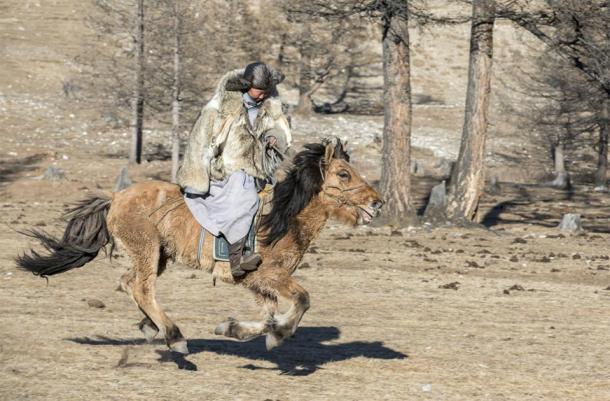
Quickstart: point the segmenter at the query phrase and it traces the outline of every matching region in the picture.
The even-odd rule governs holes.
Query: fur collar
[[[244,69],[236,69],[228,72],[221,78],[217,86],[212,102],[217,106],[222,118],[239,113],[243,106],[242,92],[240,89],[242,84],[239,80],[244,75]],[[282,104],[276,89],[274,89],[270,95],[263,103],[261,107],[261,112],[271,115],[272,119],[277,119],[282,113]]]

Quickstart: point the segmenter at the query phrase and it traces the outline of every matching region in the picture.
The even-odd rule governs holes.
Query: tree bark
[[[550,182],[551,186],[561,189],[567,189],[570,184],[569,175],[567,172],[565,160],[565,143],[564,139],[560,139],[555,145],[553,149],[554,164],[555,176],[554,180]]]
[[[487,135],[490,94],[490,87],[493,52],[493,33],[495,6],[492,1],[484,0],[473,0],[473,14],[471,30],[468,84],[466,97],[465,118],[459,155],[452,176],[447,208],[447,215],[450,220],[475,221],[480,199],[484,186],[485,143]]]
[[[382,49],[384,81],[384,120],[381,179],[380,186],[382,197],[386,204],[384,212],[390,222],[399,222],[412,217],[413,213],[413,208],[410,197],[411,182],[410,171],[410,146],[412,112],[411,99],[409,41],[407,1],[387,4],[383,21]]]
[[[137,0],[135,39],[135,46],[136,54],[134,58],[135,62],[135,81],[133,105],[133,122],[134,130],[132,136],[132,141],[129,156],[129,162],[140,164],[142,156],[143,130],[144,102],[144,0]]]
[[[299,97],[295,113],[302,115],[307,115],[312,114],[313,110],[311,98],[311,90],[313,78],[311,50],[312,43],[310,43],[311,32],[307,23],[303,23],[302,31],[300,35],[301,37],[299,49],[299,53],[300,57],[299,62],[299,83],[298,81]]]
[[[603,189],[607,187],[608,152],[608,139],[610,132],[610,122],[609,118],[610,106],[610,96],[605,99],[602,111],[600,126],[597,170],[595,176],[595,184],[596,188]]]
[[[180,15],[178,7],[178,0],[174,0],[173,4],[174,20],[174,71],[172,93],[172,131],[171,182],[176,184],[179,164],[180,140],[179,130],[180,124],[180,98],[181,82],[180,78],[181,68],[181,60]]]

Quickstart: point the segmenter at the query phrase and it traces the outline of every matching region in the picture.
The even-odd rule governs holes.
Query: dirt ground
[[[306,256],[295,277],[310,292],[312,305],[295,336],[279,348],[267,353],[263,338],[244,344],[213,335],[215,325],[229,316],[251,320],[258,313],[251,295],[243,289],[219,283],[215,288],[208,274],[179,265],[170,266],[158,282],[158,299],[189,340],[190,355],[182,357],[169,353],[162,341],[146,345],[137,327],[141,314],[126,294],[116,291],[119,278],[129,267],[129,260],[121,254],[111,261],[101,256],[86,267],[44,280],[15,269],[14,257],[35,245],[16,231],[32,228],[61,232],[60,217],[67,203],[80,199],[89,191],[113,189],[116,176],[125,163],[130,131],[99,126],[99,111],[62,93],[62,83],[76,75],[75,58],[89,42],[82,28],[88,1],[13,2],[0,7],[7,14],[0,19],[0,183],[0,400],[282,400],[610,400],[610,200],[607,193],[596,193],[590,183],[592,159],[574,157],[569,167],[576,184],[570,192],[538,187],[552,165],[547,151],[508,121],[494,102],[488,150],[489,177],[499,177],[500,192],[485,194],[481,208],[483,227],[346,227],[330,223]],[[468,53],[468,26],[413,33],[413,91],[441,100],[442,105],[414,105],[413,156],[427,168],[441,158],[453,159],[459,148]],[[350,140],[353,164],[372,182],[379,178],[381,116],[338,116],[294,119],[296,146],[333,133]],[[168,130],[146,129],[145,164],[128,169],[132,180],[169,179]],[[498,28],[495,70],[499,78],[512,73],[510,59],[518,63],[515,34]],[[562,234],[556,227],[563,213],[581,213],[585,232],[574,235]],[[414,199],[420,209],[431,187],[441,179],[424,175],[414,177]],[[48,165],[65,171],[65,179],[54,183],[40,179]]]
[[[312,305],[295,336],[273,352],[266,352],[263,338],[244,344],[213,335],[213,327],[228,316],[251,319],[258,314],[251,295],[244,289],[221,284],[213,288],[209,274],[174,264],[159,280],[158,299],[187,335],[192,353],[184,358],[170,354],[163,343],[145,344],[136,326],[141,314],[125,294],[115,290],[120,276],[130,265],[122,254],[111,261],[102,257],[83,268],[50,278],[49,282],[15,269],[13,258],[34,244],[15,231],[33,227],[58,232],[62,223],[58,220],[67,202],[78,199],[89,190],[110,189],[123,161],[104,152],[82,152],[66,147],[66,155],[46,152],[32,144],[9,147],[2,160],[0,259],[0,400],[139,400],[164,399],[309,400],[605,400],[610,399],[610,330],[610,261],[607,251],[610,223],[607,196],[582,185],[569,192],[503,182],[500,195],[485,194],[483,207],[487,228],[430,227],[344,227],[331,222],[305,258],[295,276],[311,294]],[[576,235],[562,234],[555,228],[563,212],[582,213],[586,232]],[[167,161],[152,161],[129,171],[135,180],[163,177],[169,166]],[[53,161],[59,161],[67,176],[65,181],[49,182],[37,178]],[[420,207],[433,180],[416,179],[416,199]],[[101,300],[103,308],[88,306]]]

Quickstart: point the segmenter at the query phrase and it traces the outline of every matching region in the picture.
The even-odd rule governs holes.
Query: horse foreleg
[[[310,298],[308,292],[291,277],[288,276],[276,283],[275,290],[283,297],[291,301],[292,303],[289,309],[286,313],[278,315],[276,314],[272,320],[266,338],[266,348],[270,350],[282,344],[285,339],[294,334],[303,316],[310,306]]]
[[[215,334],[235,338],[241,341],[247,341],[264,334],[268,331],[272,324],[273,316],[277,310],[277,297],[261,293],[255,291],[256,302],[261,306],[262,317],[262,321],[240,321],[230,318],[226,321],[219,324],[215,330]]]

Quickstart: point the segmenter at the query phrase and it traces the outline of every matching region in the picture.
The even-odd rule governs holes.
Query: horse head
[[[324,141],[325,147],[325,154],[320,160],[320,171],[323,180],[320,195],[321,201],[329,207],[331,216],[342,222],[353,225],[370,223],[373,218],[379,215],[383,202],[378,192],[370,186],[349,162],[350,158],[346,150],[346,143],[342,143],[337,137]]]

